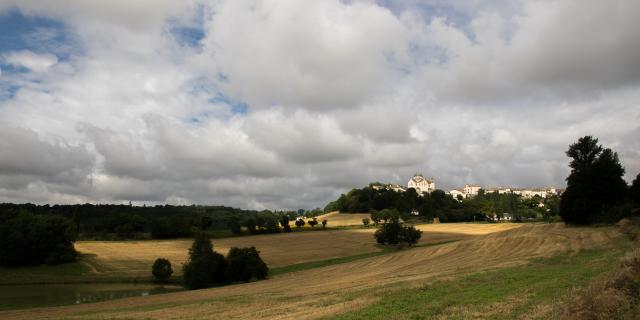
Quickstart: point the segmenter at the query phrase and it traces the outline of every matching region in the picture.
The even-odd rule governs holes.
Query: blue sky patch
[[[247,104],[243,102],[230,99],[224,95],[220,94],[219,94],[214,98],[208,101],[212,102],[210,103],[223,104],[227,105],[230,111],[235,114],[247,114],[249,109]]]
[[[59,60],[67,60],[71,54],[79,50],[79,46],[72,40],[66,27],[61,21],[48,18],[32,16],[26,16],[16,10],[10,10],[0,15],[0,54],[6,52],[26,50],[32,51],[36,53],[48,53],[55,54]]]

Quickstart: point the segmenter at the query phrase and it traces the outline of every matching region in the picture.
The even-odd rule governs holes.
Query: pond
[[[109,300],[128,297],[143,296],[181,291],[185,289],[179,286],[167,285],[163,286],[152,284],[114,283],[104,284],[100,283],[98,284],[67,284],[45,285],[6,285],[0,286],[0,310],[53,306],[87,303]]]

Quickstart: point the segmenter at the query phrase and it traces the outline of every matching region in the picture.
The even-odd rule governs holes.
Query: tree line
[[[461,199],[455,199],[450,195],[438,189],[428,194],[419,195],[413,187],[402,193],[385,189],[374,189],[372,184],[360,189],[353,189],[327,205],[325,211],[337,211],[349,213],[371,213],[373,221],[388,220],[383,217],[394,212],[405,218],[416,212],[420,218],[429,221],[436,217],[442,222],[460,222],[493,220],[494,216],[500,219],[506,213],[512,215],[514,220],[535,219],[549,219],[559,214],[559,197],[555,196],[544,198],[537,196],[530,198],[524,198],[518,195],[510,193],[501,194],[493,192],[487,193],[481,189],[476,197]]]
[[[186,237],[193,237],[197,232],[218,231],[233,231],[233,224],[239,223],[247,225],[251,233],[263,233],[275,231],[281,217],[285,216],[295,219],[297,212],[293,211],[284,212],[244,210],[225,206],[174,206],[170,205],[142,206],[99,204],[63,205],[45,205],[1,203],[0,208],[0,217],[15,214],[19,212],[29,212],[37,216],[58,216],[67,218],[71,221],[79,238],[86,239],[108,240],[115,239],[139,239],[143,238],[164,239]]]

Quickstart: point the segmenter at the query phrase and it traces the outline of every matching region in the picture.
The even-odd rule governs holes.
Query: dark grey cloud
[[[52,137],[53,141],[47,142],[40,138],[37,133],[31,130],[17,127],[0,126],[0,135],[3,139],[0,143],[0,175],[13,176],[31,176],[37,179],[65,183],[73,183],[83,180],[93,165],[94,157],[82,146],[69,145],[65,140]]]

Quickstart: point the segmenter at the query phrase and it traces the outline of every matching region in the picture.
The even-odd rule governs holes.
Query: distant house
[[[495,214],[491,217],[488,217],[494,221],[512,221],[513,219],[513,215],[509,213],[504,213],[500,214]]]
[[[465,195],[462,190],[456,189],[452,190],[450,190],[449,193],[454,199],[458,199],[458,196],[462,196],[460,197],[465,198]]]
[[[406,188],[397,184],[385,184],[377,182],[375,183],[370,184],[370,187],[375,190],[389,190],[397,192],[405,192]]]

